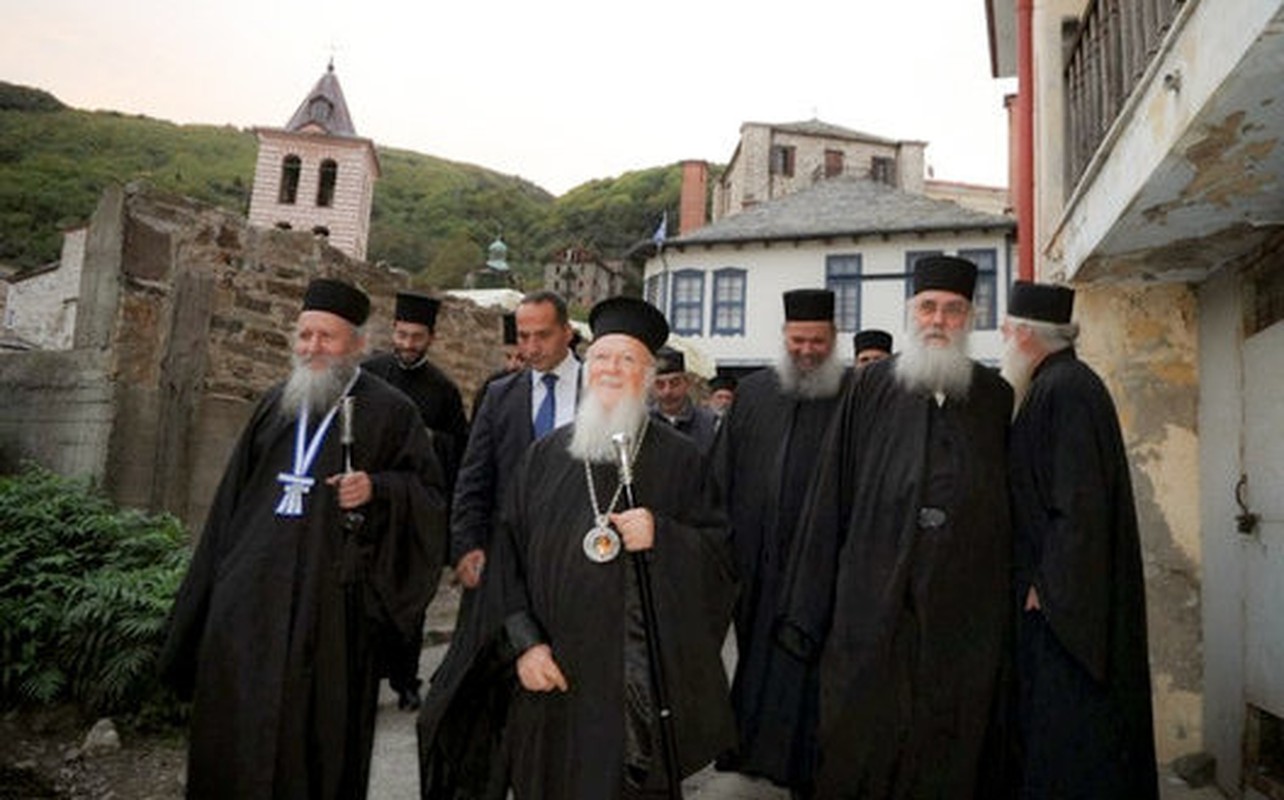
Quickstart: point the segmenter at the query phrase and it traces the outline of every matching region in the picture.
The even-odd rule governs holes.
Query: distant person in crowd
[[[1010,438],[1010,470],[1015,546],[1019,704],[1022,798],[1068,797],[1136,799],[1158,798],[1148,659],[1143,565],[1128,463],[1114,404],[1102,380],[1075,355],[1078,327],[1071,319],[1075,292],[1067,287],[1017,281],[1012,289],[1003,332],[1007,344],[1003,373],[1015,389],[1019,403]]]
[[[858,368],[874,362],[888,358],[892,354],[893,338],[891,334],[879,329],[865,329],[856,333],[853,338],[854,365]]]
[[[734,377],[723,375],[716,375],[708,381],[709,394],[706,401],[706,407],[713,411],[717,418],[719,425],[725,417],[726,412],[734,400],[738,381]]]
[[[446,374],[429,360],[428,352],[434,340],[440,301],[427,295],[400,291],[396,296],[392,337],[393,351],[368,358],[361,366],[406,394],[415,404],[445,473],[448,491],[453,487],[457,470],[468,435],[468,426],[459,389]],[[384,666],[391,688],[398,694],[398,706],[404,710],[416,710],[420,703],[419,661],[422,648],[424,608],[420,610],[420,622],[409,639],[388,641],[381,647]],[[436,581],[437,575],[423,575],[421,580]]]
[[[931,256],[915,264],[904,346],[896,356],[858,369],[824,441],[800,529],[791,549],[777,636],[783,646],[820,670],[819,756],[814,787],[815,797],[924,798],[992,798],[1003,785],[1001,692],[1003,669],[1009,663],[1011,542],[1007,485],[1007,435],[1013,392],[997,373],[966,356],[977,268],[970,261],[952,256]]]
[[[408,639],[437,583],[422,577],[441,573],[445,524],[445,481],[413,402],[358,366],[366,341],[362,329],[369,310],[368,296],[349,283],[319,278],[308,285],[295,327],[292,372],[260,400],[229,460],[172,611],[160,662],[163,677],[183,696],[193,698],[186,792],[192,798],[294,797],[365,797],[369,769],[379,682],[375,653],[379,627],[391,626]]]
[[[655,368],[654,354],[669,334],[663,315],[646,301],[621,297],[600,301],[589,314],[594,339],[586,354],[585,397],[574,423],[535,443],[526,455],[506,503],[494,556],[495,580],[502,580],[505,608],[503,634],[513,654],[520,686],[508,714],[512,786],[516,798],[624,798],[666,796],[670,768],[675,781],[698,770],[735,739],[720,651],[729,625],[735,587],[725,520],[702,476],[702,457],[693,441],[647,415],[645,399]],[[662,687],[668,697],[677,764],[667,760],[657,697]],[[625,491],[616,434],[628,435],[623,445],[632,472],[632,492]],[[647,660],[658,656],[667,680],[660,688]],[[643,620],[648,594],[655,617],[654,638]],[[649,576],[636,567],[636,559],[647,559]]]
[[[686,370],[684,354],[679,350],[666,346],[660,348],[656,355],[656,371],[651,392],[652,397],[651,414],[654,419],[665,423],[693,439],[702,454],[707,454],[712,446],[717,427],[717,419],[712,411],[694,402],[691,397],[691,379]]]
[[[470,419],[475,419],[487,389],[493,382],[523,368],[525,364],[517,338],[516,316],[515,312],[506,312],[501,316],[502,332],[502,344],[503,366],[497,371],[489,375],[485,380],[474,396]]]
[[[731,694],[739,731],[738,748],[719,759],[719,767],[765,777],[782,786],[804,791],[810,786],[815,761],[818,694],[816,669],[781,649],[771,637],[779,611],[786,556],[794,538],[822,439],[850,374],[837,356],[833,292],[821,289],[798,289],[783,294],[782,356],[773,367],[753,372],[738,383],[736,398],[723,419],[713,461],[729,514],[741,585],[735,620],[738,660]]]

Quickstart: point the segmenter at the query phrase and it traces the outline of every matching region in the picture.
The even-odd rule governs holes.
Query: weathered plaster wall
[[[1201,544],[1200,539],[1198,405],[1198,308],[1194,292],[1183,284],[1090,285],[1077,288],[1076,317],[1082,328],[1078,354],[1103,376],[1115,400],[1128,449],[1141,536],[1145,571],[1157,752],[1161,763],[1202,748]]]
[[[8,291],[7,314],[0,308],[0,319],[4,319],[3,330],[41,349],[52,350],[69,349],[72,344],[81,270],[84,258],[86,231],[82,228],[66,232],[59,262],[51,267],[11,284]]]

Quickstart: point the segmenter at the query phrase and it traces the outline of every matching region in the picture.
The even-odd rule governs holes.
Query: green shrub
[[[174,517],[119,509],[86,481],[64,478],[42,468],[27,464],[17,475],[0,477],[0,702],[6,707],[24,704],[43,704],[71,700],[92,713],[136,714],[161,719],[177,708],[156,679],[156,658],[163,639],[166,618],[190,557],[181,523]]]

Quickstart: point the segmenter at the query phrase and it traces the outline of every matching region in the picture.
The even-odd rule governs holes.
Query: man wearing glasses
[[[895,798],[996,796],[988,745],[996,731],[991,725],[1007,643],[1011,543],[1006,475],[1006,437],[1014,393],[996,372],[969,359],[966,350],[977,270],[971,262],[953,256],[933,256],[916,264],[903,347],[897,355],[858,370],[851,390],[844,395],[823,446],[799,532],[791,551],[777,634],[782,645],[802,659],[820,663],[820,721],[815,795]]]

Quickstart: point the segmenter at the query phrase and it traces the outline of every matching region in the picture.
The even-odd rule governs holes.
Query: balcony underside
[[[1241,58],[1225,58],[1221,69],[1209,52],[1225,42],[1226,32],[1208,28],[1210,18],[1190,20],[1157,64],[1148,83],[1138,87],[1139,95],[1122,116],[1071,199],[1049,252],[1059,256],[1069,280],[1149,279],[1171,281],[1199,281],[1217,268],[1251,254],[1284,227],[1284,40],[1284,10],[1277,6],[1239,50]]]

